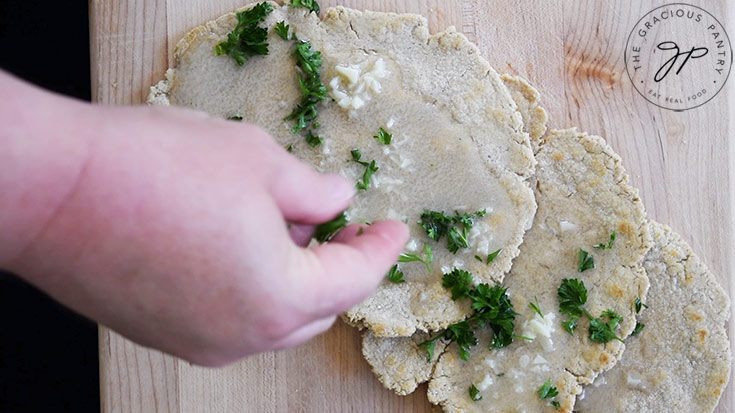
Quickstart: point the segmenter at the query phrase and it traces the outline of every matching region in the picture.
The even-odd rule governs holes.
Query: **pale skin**
[[[184,109],[92,105],[48,93],[0,71],[0,190],[0,266],[15,273],[69,307],[143,345],[157,348],[201,365],[218,366],[258,352],[294,346],[330,328],[337,315],[364,299],[377,287],[409,238],[406,226],[398,221],[382,221],[361,229],[351,224],[328,243],[306,249],[314,225],[329,220],[349,205],[354,194],[354,183],[336,175],[320,174],[290,155],[263,130],[249,124],[216,119]]]

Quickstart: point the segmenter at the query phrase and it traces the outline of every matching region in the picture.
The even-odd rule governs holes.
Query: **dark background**
[[[97,337],[97,325],[71,312],[11,274],[0,272],[0,412],[98,412],[100,408]],[[90,100],[90,76],[88,6],[85,1],[0,0],[0,68],[45,88],[85,100]]]

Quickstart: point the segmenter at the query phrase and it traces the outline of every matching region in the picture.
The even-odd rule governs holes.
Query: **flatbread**
[[[435,355],[428,363],[426,351],[416,345],[431,337],[431,334],[424,333],[416,334],[410,337],[394,337],[390,338],[376,337],[371,331],[366,331],[363,336],[362,345],[362,353],[378,379],[385,387],[400,395],[406,395],[412,393],[422,383],[428,381],[439,356],[444,350],[446,344],[439,340],[435,345]],[[523,120],[523,130],[528,134],[533,145],[537,147],[547,128],[548,113],[540,106],[540,94],[524,79],[519,76],[504,74],[501,77],[517,105]]]
[[[730,302],[726,293],[703,263],[680,237],[667,226],[652,221],[650,226],[653,237],[652,247],[645,258],[644,265],[650,281],[650,288],[645,303],[650,307],[641,313],[639,321],[646,325],[639,335],[628,339],[623,357],[615,367],[599,376],[591,386],[587,386],[578,400],[576,410],[582,412],[713,412],[730,376],[731,355],[725,326],[729,317]]]
[[[587,320],[582,318],[574,337],[562,329],[560,322],[566,318],[558,313],[557,289],[565,277],[582,279],[588,290],[586,309],[596,316],[610,308],[624,318],[616,332],[623,339],[636,327],[634,301],[637,296],[645,300],[648,282],[642,267],[642,260],[649,243],[647,224],[643,208],[620,163],[620,159],[602,139],[571,130],[550,131],[542,140],[537,155],[537,195],[538,209],[534,226],[528,232],[511,272],[504,282],[518,315],[516,319],[516,334],[524,334],[524,325],[537,317],[527,304],[533,300],[551,323],[549,338],[540,337],[530,342],[516,338],[510,346],[499,350],[488,350],[488,331],[478,334],[479,344],[472,349],[469,361],[460,360],[455,344],[448,345],[432,369],[428,394],[429,400],[449,411],[550,411],[558,411],[538,396],[537,391],[548,378],[558,390],[559,412],[572,412],[576,395],[601,372],[611,367],[622,355],[624,344],[613,340],[603,345],[589,341]],[[584,248],[594,256],[596,267],[579,274],[577,267],[578,248]],[[393,348],[395,354],[417,354],[412,358],[395,361],[409,370],[419,365],[421,352]],[[618,234],[611,250],[595,250],[592,246],[606,240],[613,229]],[[384,377],[391,373],[380,365],[371,365],[385,384],[397,379]],[[470,400],[468,389],[473,384],[479,387],[482,400],[475,402]],[[416,346],[404,339],[399,343],[393,339],[394,346]],[[372,339],[366,336],[364,344]]]
[[[467,39],[452,29],[430,36],[424,17],[335,8],[326,10],[322,20],[305,9],[274,5],[274,10],[261,25],[269,28],[269,55],[252,57],[240,68],[227,56],[213,56],[213,48],[237,24],[235,14],[229,14],[192,30],[176,47],[174,67],[167,72],[166,79],[151,89],[150,103],[188,106],[224,118],[237,115],[268,130],[283,146],[292,145],[294,155],[320,170],[338,172],[358,181],[366,168],[351,161],[350,149],[361,149],[363,160],[375,160],[379,168],[368,190],[359,192],[348,212],[352,222],[371,222],[384,218],[402,219],[410,225],[411,238],[406,251],[421,254],[424,242],[433,248],[434,260],[431,273],[419,262],[401,264],[406,283],[396,284],[385,281],[371,297],[347,313],[346,319],[355,325],[368,327],[380,336],[408,336],[417,331],[437,330],[464,318],[470,311],[467,305],[453,302],[441,285],[442,270],[461,265],[474,272],[480,282],[500,282],[508,270],[535,212],[535,203],[529,181],[535,164],[528,136],[522,129],[522,117],[502,80]],[[302,133],[290,134],[292,122],[283,120],[301,98],[293,56],[294,42],[282,40],[271,30],[278,21],[285,21],[300,39],[308,39],[323,56],[322,81],[327,86],[336,78],[344,80],[336,65],[354,65],[364,72],[374,70],[381,59],[389,75],[379,80],[381,90],[359,109],[346,110],[328,98],[319,107],[319,128],[314,131],[326,141],[315,149],[306,144]],[[446,247],[446,240],[431,241],[417,223],[424,208],[451,214],[487,210],[470,232],[470,247],[451,254]],[[373,137],[382,126],[394,135],[391,145],[382,145]],[[502,253],[489,265],[475,261],[474,255],[484,256],[502,247]]]

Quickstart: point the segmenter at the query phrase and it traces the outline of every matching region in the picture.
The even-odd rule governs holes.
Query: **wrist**
[[[0,145],[3,149],[0,153],[0,203],[3,209],[0,219],[0,267],[13,271],[18,271],[25,252],[42,233],[73,190],[89,154],[89,140],[90,119],[87,106],[76,101],[51,94],[10,76],[0,71],[0,94],[5,97],[0,104]]]

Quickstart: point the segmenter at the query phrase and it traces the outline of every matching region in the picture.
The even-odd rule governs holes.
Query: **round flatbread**
[[[405,251],[425,258],[424,243],[433,250],[431,271],[418,261],[398,264],[406,282],[397,284],[386,280],[370,298],[347,313],[345,318],[353,324],[368,327],[379,336],[408,336],[417,331],[438,330],[467,316],[470,306],[454,302],[441,285],[442,269],[463,266],[477,274],[477,282],[501,282],[533,218],[535,203],[528,181],[535,164],[527,132],[522,132],[522,119],[511,96],[499,76],[466,38],[452,29],[430,36],[425,19],[419,16],[357,11],[343,8],[326,9],[322,20],[305,9],[272,4],[273,10],[259,26],[268,29],[268,56],[252,56],[240,67],[228,56],[214,56],[213,49],[237,24],[236,14],[229,14],[192,30],[176,47],[174,67],[167,72],[166,79],[152,88],[148,102],[187,106],[224,118],[237,115],[268,130],[280,143],[292,149],[294,155],[323,171],[337,172],[365,184],[364,174],[373,160],[377,169],[347,212],[351,222],[370,222],[387,218],[403,220],[409,224],[411,237]],[[273,30],[279,21],[289,25],[291,34],[311,42],[311,49],[322,53],[321,78],[330,96],[317,105],[318,118],[305,129],[292,134],[293,120],[284,120],[302,98],[294,52],[298,42],[280,38]],[[418,222],[424,210],[440,211],[449,216],[485,211],[465,234],[468,246],[451,253],[446,236],[437,241],[429,238]],[[314,148],[307,144],[304,136],[307,130],[324,141]],[[375,137],[381,128],[392,134],[391,144],[382,144]],[[497,250],[502,250],[491,264],[477,261],[474,255],[483,258]],[[354,149],[361,150],[361,164],[354,161]]]
[[[582,317],[573,336],[563,329],[560,323],[568,317],[560,314],[557,290],[563,279],[581,279],[587,288],[586,309],[597,318],[608,308],[623,318],[614,332],[624,340],[635,327],[635,298],[645,299],[648,282],[641,264],[648,247],[648,232],[643,207],[634,188],[630,187],[619,158],[602,139],[571,130],[549,132],[542,140],[537,155],[537,195],[538,209],[534,226],[526,235],[521,251],[504,283],[516,311],[516,334],[535,337],[532,342],[517,338],[507,348],[489,351],[489,330],[478,333],[479,344],[473,347],[468,362],[460,358],[455,344],[448,344],[435,365],[421,368],[432,370],[428,394],[429,400],[449,411],[553,411],[571,412],[577,394],[601,372],[612,367],[622,354],[624,345],[615,339],[602,345],[589,339],[589,321]],[[396,354],[413,354],[411,358],[395,361],[406,369],[416,369],[426,352],[392,348]],[[580,247],[594,256],[595,268],[579,272],[579,251]],[[537,392],[548,379],[558,392],[553,398],[541,399]],[[398,382],[383,365],[372,365],[383,383]],[[607,242],[612,231],[616,231],[616,238],[610,249],[593,249],[594,245]],[[390,339],[394,346],[416,346],[415,341]],[[472,401],[468,392],[474,384],[483,400]],[[543,318],[529,307],[531,301],[542,311]],[[552,406],[550,402],[559,402],[559,410]],[[375,339],[365,336],[364,344]]]
[[[579,396],[575,410],[581,412],[710,412],[714,410],[730,376],[731,356],[726,329],[730,304],[728,297],[713,275],[680,236],[663,224],[651,221],[652,247],[644,259],[644,266],[650,281],[650,288],[645,302],[648,306],[638,318],[645,326],[639,334],[626,340],[626,349],[622,358],[614,368],[602,374]]]

